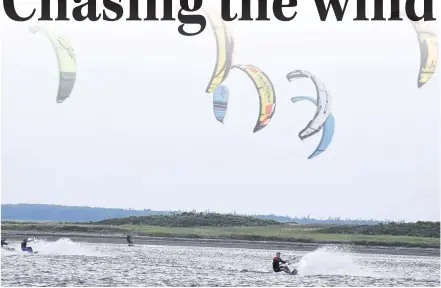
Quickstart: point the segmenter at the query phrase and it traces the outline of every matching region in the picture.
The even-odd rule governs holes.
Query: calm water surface
[[[299,275],[293,276],[281,273],[273,273],[271,265],[272,258],[276,251],[243,249],[155,246],[142,245],[131,247],[118,244],[96,244],[71,242],[68,238],[53,242],[39,241],[30,245],[40,252],[34,255],[18,252],[1,251],[1,286],[8,286],[354,286],[440,286],[440,257],[429,257],[364,254],[355,254],[341,247],[331,246],[323,247],[313,252],[280,251],[283,259],[288,259],[295,255],[303,256],[299,262],[289,267],[299,269]],[[19,251],[19,242],[9,244]]]

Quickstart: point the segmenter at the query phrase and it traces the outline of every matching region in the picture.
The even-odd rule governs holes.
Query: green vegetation
[[[408,236],[429,237],[440,238],[440,222],[427,222],[419,221],[415,223],[395,223],[393,222],[388,224],[368,225],[342,226],[338,226],[330,227],[320,230],[320,233],[345,234],[381,235]]]
[[[178,214],[178,213],[171,215],[157,215],[134,217],[108,219],[95,222],[89,222],[89,224],[108,225],[142,225],[166,227],[203,227],[207,226],[214,227],[239,227],[260,226],[279,225],[279,222],[272,220],[266,220],[248,216],[230,214],[208,213],[183,212]]]

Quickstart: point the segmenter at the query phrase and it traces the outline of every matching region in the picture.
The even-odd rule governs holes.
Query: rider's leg
[[[280,270],[284,271],[285,272],[290,274],[291,272],[289,268],[284,266],[279,268],[281,269]]]

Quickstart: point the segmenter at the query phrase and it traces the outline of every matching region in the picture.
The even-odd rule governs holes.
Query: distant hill
[[[96,222],[89,222],[89,224],[108,225],[143,225],[167,227],[201,227],[205,226],[214,227],[236,227],[259,226],[281,225],[279,221],[259,219],[255,217],[230,214],[208,213],[184,212],[171,215],[161,215],[139,216],[140,217],[133,216],[125,218],[120,218],[108,219]]]
[[[98,221],[106,219],[127,217],[134,216],[163,215],[171,214],[173,212],[167,211],[153,211],[149,209],[141,210],[135,210],[111,208],[99,208],[91,207],[69,206],[38,204],[5,204],[1,206],[1,217],[2,221],[8,220],[23,221],[45,221],[68,222],[79,222]]]
[[[157,211],[149,209],[138,210],[111,208],[102,208],[74,206],[49,205],[45,204],[3,204],[1,207],[1,217],[2,221],[8,220],[21,221],[44,221],[67,222],[79,222],[100,221],[106,219],[121,218],[135,216],[164,215],[171,215],[181,211]],[[340,218],[317,219],[306,217],[301,218],[275,215],[251,215],[259,219],[272,220],[284,223],[293,222],[300,224],[333,224],[342,225],[346,224],[355,225],[373,225],[381,223],[387,223],[388,221],[340,219]]]

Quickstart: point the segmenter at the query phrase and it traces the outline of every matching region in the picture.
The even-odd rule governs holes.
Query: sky
[[[163,210],[188,210],[288,215],[295,216],[406,220],[439,220],[440,100],[440,75],[439,70],[427,85],[418,90],[417,83],[420,55],[416,34],[410,22],[353,22],[356,7],[349,3],[347,20],[321,22],[312,1],[299,1],[297,18],[290,22],[232,22],[235,44],[234,64],[254,64],[269,76],[275,87],[277,106],[272,122],[260,132],[252,133],[259,112],[259,101],[254,85],[243,72],[234,69],[224,83],[230,89],[230,100],[225,124],[218,123],[213,115],[212,96],[204,92],[212,74],[216,58],[216,42],[210,25],[198,36],[188,37],[178,34],[179,22],[89,22],[39,23],[45,28],[60,32],[70,40],[75,50],[78,68],[76,85],[69,99],[60,105],[55,102],[58,85],[58,69],[55,54],[47,38],[29,33],[28,26],[35,22],[15,23],[3,18],[1,94],[2,203],[32,203]],[[297,135],[314,116],[315,107],[307,102],[291,104],[290,97],[302,95],[316,96],[314,86],[308,80],[292,83],[286,81],[286,74],[295,69],[308,70],[317,76],[333,94],[332,113],[337,121],[334,139],[326,152],[312,160],[307,159],[319,142],[320,134],[302,141]],[[22,4],[19,11],[29,11],[29,4]]]

